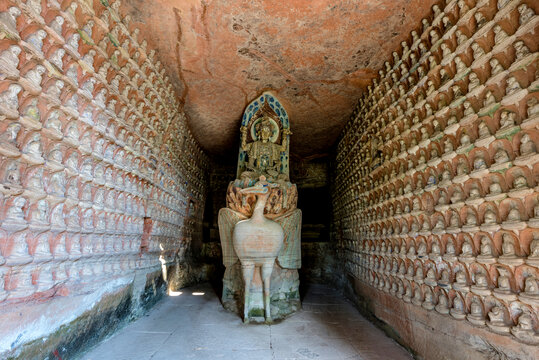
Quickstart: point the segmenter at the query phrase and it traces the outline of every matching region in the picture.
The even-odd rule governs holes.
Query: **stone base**
[[[271,280],[271,312],[272,320],[282,319],[301,309],[300,295],[299,290],[299,275],[297,269],[283,269],[279,265],[274,264]],[[238,314],[239,316],[243,317],[244,287],[242,276],[240,263],[239,262],[226,269],[223,279],[223,283],[222,302],[225,309]],[[249,309],[249,321],[254,322],[265,322],[264,314],[263,293],[263,287],[259,269],[257,268],[254,275],[250,290],[250,297],[248,305]]]

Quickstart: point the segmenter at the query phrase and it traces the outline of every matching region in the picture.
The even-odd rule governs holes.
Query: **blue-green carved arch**
[[[287,111],[275,95],[274,95],[269,91],[263,93],[246,106],[242,118],[241,126],[244,126],[248,128],[253,117],[265,104],[268,104],[271,109],[277,116],[281,124],[282,129],[289,129],[289,119]],[[287,146],[286,150],[280,153],[281,167],[280,173],[285,174],[288,178],[289,174],[289,146]],[[246,170],[247,153],[240,148],[238,158],[237,175],[238,179],[242,172]],[[241,134],[240,132],[240,145],[241,143]]]

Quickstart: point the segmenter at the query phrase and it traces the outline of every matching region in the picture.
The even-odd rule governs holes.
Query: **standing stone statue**
[[[223,280],[223,290],[222,301],[226,309],[243,314],[244,322],[265,320],[267,322],[287,316],[300,308],[298,270],[301,266],[301,212],[297,207],[297,187],[288,180],[288,148],[290,132],[288,118],[285,110],[271,93],[264,93],[250,104],[244,113],[241,130],[241,145],[238,166],[237,179],[230,183],[227,192],[227,207],[220,210],[218,221],[224,264],[226,268]]]

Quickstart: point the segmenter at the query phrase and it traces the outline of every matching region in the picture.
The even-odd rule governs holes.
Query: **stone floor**
[[[239,317],[224,310],[212,288],[207,283],[193,287],[184,289],[160,302],[144,317],[130,324],[83,356],[84,360],[191,359],[259,360],[312,359],[322,360],[345,359],[412,359],[410,354],[359,314],[352,305],[326,286],[311,285],[303,301],[303,309],[282,322],[271,325],[257,324],[244,325]]]

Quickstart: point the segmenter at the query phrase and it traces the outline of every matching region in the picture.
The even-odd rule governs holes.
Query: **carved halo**
[[[279,136],[280,131],[279,130],[279,126],[276,121],[272,118],[268,116],[260,116],[258,119],[254,120],[252,125],[251,126],[250,131],[253,141],[257,141],[258,140],[257,131],[258,124],[260,124],[264,119],[268,119],[272,126],[272,134],[270,138],[270,142],[274,143],[276,142]]]

